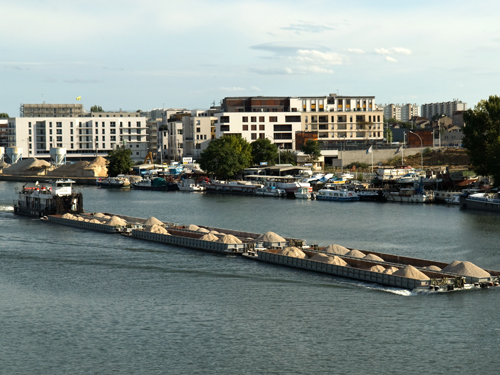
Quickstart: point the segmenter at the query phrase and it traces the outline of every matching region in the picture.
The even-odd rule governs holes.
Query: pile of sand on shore
[[[256,239],[256,242],[260,242],[277,243],[281,243],[286,242],[286,239],[273,232],[269,231],[267,232]]]
[[[375,261],[384,262],[384,260],[380,257],[374,254],[368,254],[362,259],[366,260]]]
[[[460,262],[462,261],[455,261],[441,270],[444,272],[454,273],[463,276],[476,277],[480,278],[481,277],[490,277],[491,275],[487,272],[479,267],[470,262],[466,261]]]
[[[107,177],[107,160],[101,156],[97,156],[92,162],[84,161],[80,161],[70,164],[63,165],[47,173],[47,175],[51,176],[62,177]]]
[[[281,255],[298,258],[304,259],[308,259],[309,257],[300,249],[296,247],[285,247],[279,254]]]
[[[341,266],[347,266],[348,264],[341,258],[337,256],[330,256],[326,254],[322,253],[319,253],[310,258],[310,260],[330,264]]]
[[[21,160],[7,168],[3,168],[3,173],[7,175],[43,175],[48,174],[51,167],[51,164],[43,160],[33,158]]]
[[[200,240],[209,241],[213,242],[218,241],[219,238],[213,234],[211,233],[209,233],[199,238]]]
[[[364,258],[365,256],[365,254],[358,250],[354,249],[349,252],[350,253],[344,254],[347,256],[359,258]]]
[[[423,280],[430,280],[430,278],[422,272],[410,265],[407,265],[407,266],[393,273],[392,274],[392,275],[401,276],[414,279]]]
[[[340,255],[344,255],[348,253],[349,253],[350,250],[343,246],[335,244],[331,244],[322,250],[328,253]]]

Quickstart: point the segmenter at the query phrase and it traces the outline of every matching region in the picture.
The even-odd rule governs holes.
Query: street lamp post
[[[409,131],[409,132],[415,135],[420,139],[421,147],[421,169],[423,172],[423,145],[422,138],[416,133],[410,130]]]

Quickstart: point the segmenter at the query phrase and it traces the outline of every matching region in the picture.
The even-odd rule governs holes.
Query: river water
[[[483,374],[496,371],[500,363],[497,351],[500,346],[500,290],[494,289],[415,296],[404,290],[389,288],[260,263],[234,256],[227,257],[52,224],[14,215],[11,211],[15,190],[21,183],[0,182],[0,370],[6,374],[419,374]],[[470,261],[483,268],[500,270],[500,216],[488,213],[465,212],[451,206],[358,202],[346,203],[251,197],[238,197],[177,192],[120,191],[83,187],[84,205],[87,212],[109,212],[187,224],[201,224],[262,233],[271,230],[283,236],[302,238],[321,245],[336,243],[352,247],[449,262],[456,259]]]

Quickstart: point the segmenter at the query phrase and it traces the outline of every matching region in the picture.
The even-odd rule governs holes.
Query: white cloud
[[[304,62],[312,62],[317,64],[336,65],[342,65],[343,60],[342,56],[336,53],[330,52],[326,52],[326,53],[315,50],[298,50],[296,60]]]
[[[358,54],[364,54],[365,52],[364,50],[357,48],[350,48],[347,50],[349,53]]]
[[[413,52],[409,49],[402,47],[393,47],[392,49],[393,53],[397,54],[406,55],[411,55],[412,53]]]
[[[402,47],[393,47],[388,49],[386,48],[375,48],[374,51],[376,54],[387,55],[397,54],[404,55],[411,55],[412,51],[409,49]]]
[[[397,62],[399,61],[389,56],[386,56],[385,59],[387,61],[396,63]]]

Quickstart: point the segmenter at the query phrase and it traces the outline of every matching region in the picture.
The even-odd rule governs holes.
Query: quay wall
[[[358,162],[361,163],[365,163],[371,166],[372,158],[372,154],[367,154],[365,150],[349,150],[347,151],[339,151],[338,155],[338,159],[334,159],[332,163],[332,167],[341,167],[349,164]],[[373,149],[373,163],[376,164],[390,160],[396,156],[401,157],[401,153],[395,154],[395,149],[380,149],[382,150]],[[421,149],[420,147],[416,148],[404,148],[404,157],[408,156],[418,154],[420,153]]]

